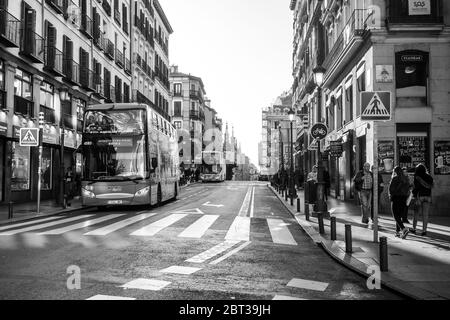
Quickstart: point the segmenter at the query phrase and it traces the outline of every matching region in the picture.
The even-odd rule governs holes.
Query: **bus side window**
[[[153,174],[158,166],[158,161],[156,157],[152,158],[151,159],[151,171]]]

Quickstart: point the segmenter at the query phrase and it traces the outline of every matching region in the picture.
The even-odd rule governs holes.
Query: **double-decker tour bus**
[[[226,177],[226,164],[225,159],[223,155],[223,152],[219,151],[203,151],[202,153],[203,161],[202,172],[200,177],[203,182],[221,182],[225,181]]]
[[[87,107],[85,112],[81,151],[83,158],[82,193],[82,205],[87,206],[95,206],[102,207],[119,205],[123,206],[142,205],[153,205],[177,197],[179,190],[179,162],[177,133],[174,127],[156,111],[146,104],[101,104]]]

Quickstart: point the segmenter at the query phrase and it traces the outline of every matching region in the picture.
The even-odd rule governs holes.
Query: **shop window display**
[[[21,147],[18,142],[13,142],[12,168],[11,191],[24,191],[30,189],[30,147]]]

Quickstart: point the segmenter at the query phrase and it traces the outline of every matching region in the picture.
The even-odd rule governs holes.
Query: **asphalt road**
[[[260,182],[227,182],[216,184],[195,184],[183,190],[178,200],[155,208],[117,208],[101,211],[79,212],[75,214],[37,220],[27,225],[16,224],[0,227],[0,299],[88,299],[125,298],[155,300],[210,300],[335,299],[402,299],[397,295],[384,289],[368,290],[366,279],[340,265],[315,245],[266,185]],[[77,279],[77,269],[81,275]]]

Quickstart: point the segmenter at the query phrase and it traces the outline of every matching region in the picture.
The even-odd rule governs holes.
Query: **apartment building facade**
[[[163,73],[157,73],[161,65],[155,58],[157,51],[150,46],[156,39],[165,45],[159,54],[168,66],[168,36],[173,32],[158,1],[130,0],[28,0],[22,1],[2,0],[0,4],[0,202],[35,200],[37,196],[38,172],[38,151],[34,148],[19,146],[19,128],[24,127],[38,127],[39,112],[44,112],[42,178],[41,199],[63,200],[61,194],[64,172],[70,166],[77,174],[81,174],[81,160],[74,152],[81,143],[84,110],[87,105],[106,103],[144,102],[160,110],[166,118],[170,118],[168,85]],[[141,43],[143,36],[148,50],[139,51],[147,54],[147,65],[142,64],[134,53]],[[145,27],[136,9],[144,8],[150,19],[153,12],[154,19],[145,20]],[[140,71],[148,76],[147,87],[140,85]],[[155,33],[155,29],[161,29],[161,33]]]
[[[446,156],[449,149],[450,133],[447,125],[450,118],[449,104],[450,34],[450,4],[446,1],[435,0],[421,1],[419,6],[416,1],[390,1],[384,0],[362,1],[348,1],[325,0],[298,1],[292,0],[290,6],[294,14],[293,91],[293,105],[309,115],[310,123],[322,122],[327,124],[330,134],[322,141],[323,159],[331,176],[331,194],[343,200],[357,200],[352,178],[365,162],[376,163],[381,171],[384,182],[388,182],[394,165],[405,167],[411,175],[416,165],[423,162],[434,178],[433,205],[436,213],[444,215],[450,207],[450,168]],[[362,102],[360,96],[363,91],[383,91],[390,92],[391,121],[361,121]],[[321,96],[313,80],[313,69],[318,66],[326,68]],[[386,187],[381,198],[380,210],[390,212],[388,195]],[[309,132],[305,131],[299,134],[296,146],[304,146]],[[309,167],[316,162],[315,152],[309,152],[307,156]],[[296,161],[304,160],[301,154]],[[378,143],[374,143],[375,133]],[[332,150],[337,146],[337,154]]]

